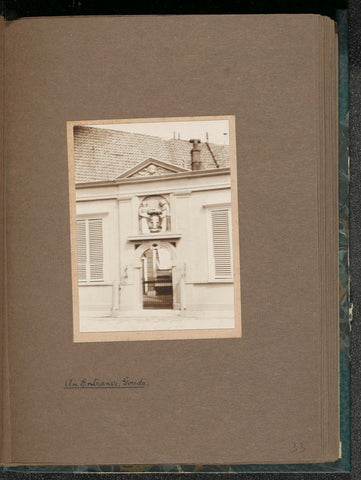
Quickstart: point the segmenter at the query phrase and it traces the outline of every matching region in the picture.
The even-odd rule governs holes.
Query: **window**
[[[82,219],[77,219],[77,245],[78,267],[78,278],[79,282],[100,282],[104,280],[104,271],[103,234],[103,218],[84,218]]]
[[[209,276],[211,281],[222,280],[232,280],[233,276],[232,236],[231,217],[231,209],[227,206],[207,208],[208,237],[209,251]]]

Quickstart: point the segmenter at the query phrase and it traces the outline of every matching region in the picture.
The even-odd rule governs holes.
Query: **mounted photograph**
[[[203,117],[78,121],[67,121],[71,233],[74,342],[241,337],[241,296],[235,120],[234,116]]]

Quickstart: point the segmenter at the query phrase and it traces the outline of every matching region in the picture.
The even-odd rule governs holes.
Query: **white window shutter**
[[[103,281],[103,222],[101,217],[96,219],[88,219],[89,241],[89,257],[90,277],[90,281]]]
[[[104,264],[103,241],[103,218],[85,218],[83,219],[77,219],[76,225],[77,229],[77,244],[78,266],[78,278],[79,282],[89,282],[104,281]]]
[[[87,252],[86,229],[86,219],[80,219],[76,221],[77,246],[78,268],[78,281],[86,281],[87,277]]]
[[[219,209],[211,210],[211,221],[212,237],[213,255],[214,279],[232,279],[233,271],[232,245],[231,232],[231,222],[230,209],[227,208],[223,209]]]

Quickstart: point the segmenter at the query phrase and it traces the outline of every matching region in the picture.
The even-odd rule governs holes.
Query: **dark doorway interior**
[[[170,256],[167,249],[157,246],[157,247],[146,250],[142,256],[143,276],[143,309],[173,309],[173,297],[172,274],[172,269],[170,265]]]

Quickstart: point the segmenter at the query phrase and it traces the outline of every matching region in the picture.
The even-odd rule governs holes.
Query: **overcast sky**
[[[204,143],[206,140],[206,134],[208,131],[208,142],[218,144],[229,144],[229,120],[201,120],[199,121],[184,121],[137,123],[126,124],[90,125],[88,126],[99,128],[125,131],[130,132],[157,136],[167,139],[178,138],[178,134],[182,140],[199,139]]]

